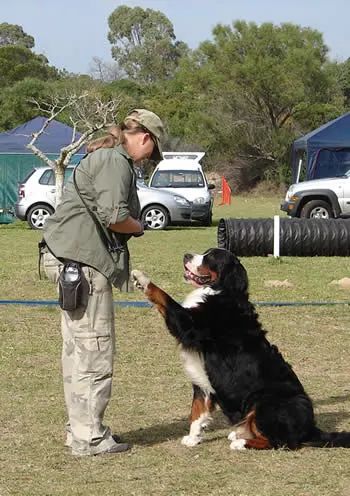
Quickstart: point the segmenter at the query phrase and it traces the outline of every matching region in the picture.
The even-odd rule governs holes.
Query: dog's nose
[[[191,261],[193,259],[193,255],[188,253],[184,255],[184,264],[186,264],[186,263]]]

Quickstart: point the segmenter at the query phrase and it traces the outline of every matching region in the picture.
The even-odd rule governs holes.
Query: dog
[[[247,272],[237,257],[229,251],[214,247],[201,255],[184,254],[184,279],[196,287],[185,299],[182,306],[153,283],[147,275],[137,270],[131,271],[135,286],[143,291],[150,302],[154,304],[164,318],[168,329],[178,342],[184,367],[193,385],[193,395],[189,434],[183,437],[182,444],[192,447],[201,442],[203,429],[210,423],[212,411],[219,406],[234,428],[228,437],[231,450],[285,448],[296,449],[306,445],[320,447],[350,447],[350,432],[335,433],[322,431],[316,426],[312,402],[292,368],[284,359],[277,347],[267,340],[265,331],[260,324],[254,305],[249,301]]]

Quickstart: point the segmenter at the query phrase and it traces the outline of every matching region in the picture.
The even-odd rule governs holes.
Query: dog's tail
[[[304,446],[321,447],[329,447],[327,448],[337,447],[350,448],[350,432],[324,432],[317,428],[316,427],[311,437],[307,442],[303,443]]]

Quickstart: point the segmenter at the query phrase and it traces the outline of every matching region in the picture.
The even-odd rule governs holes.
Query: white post
[[[273,256],[276,258],[280,256],[280,218],[277,214],[274,217],[274,238],[273,236],[274,241]]]
[[[297,172],[296,183],[299,183],[300,176],[301,172],[302,164],[302,158],[300,158],[298,162],[298,167]]]

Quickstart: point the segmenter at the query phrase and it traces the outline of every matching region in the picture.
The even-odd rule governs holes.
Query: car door
[[[346,173],[349,174],[346,178],[342,179],[343,189],[343,198],[342,213],[345,215],[350,215],[350,173]]]
[[[41,177],[39,183],[47,186],[45,189],[45,193],[48,203],[54,206],[55,204],[56,187],[55,184],[55,175],[53,169],[47,169]],[[71,176],[74,169],[73,167],[69,167],[65,169],[64,180],[64,185]]]

